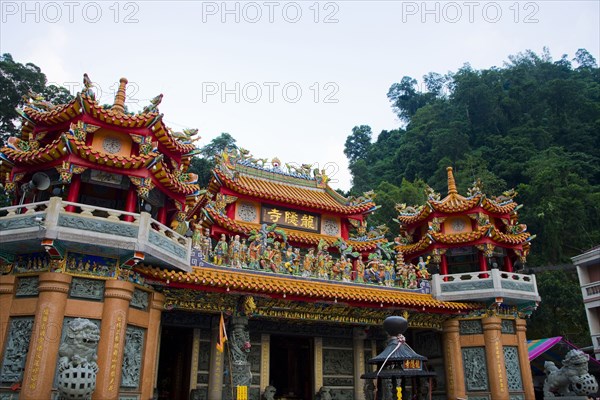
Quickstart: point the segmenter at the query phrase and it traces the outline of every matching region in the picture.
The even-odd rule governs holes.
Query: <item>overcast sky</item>
[[[264,1],[250,2],[222,1],[40,2],[1,1],[0,52],[12,54],[16,62],[32,62],[40,67],[50,81],[80,91],[82,74],[86,71],[102,92],[101,102],[112,103],[119,78],[123,76],[129,79],[128,106],[131,111],[138,111],[159,93],[165,94],[160,109],[167,124],[177,130],[187,127],[199,129],[202,138],[196,145],[203,146],[222,132],[228,132],[257,157],[279,157],[283,162],[310,163],[325,167],[333,179],[331,186],[349,190],[351,180],[343,150],[345,141],[353,126],[365,124],[372,126],[375,138],[381,130],[397,128],[400,124],[392,111],[386,96],[389,87],[406,75],[421,80],[425,73],[455,71],[467,62],[477,69],[503,65],[510,55],[530,49],[539,54],[546,45],[555,60],[567,53],[571,60],[578,48],[585,48],[598,60],[600,51],[600,0],[588,1],[468,1],[446,2],[380,1]]]

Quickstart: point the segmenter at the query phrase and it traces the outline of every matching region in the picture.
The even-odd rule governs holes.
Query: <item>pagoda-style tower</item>
[[[127,79],[122,78],[112,106],[102,106],[96,101],[89,78],[84,74],[84,90],[67,104],[54,106],[33,92],[20,114],[23,119],[20,137],[10,137],[6,147],[0,149],[0,171],[5,190],[12,197],[13,205],[0,210],[0,296],[2,307],[0,322],[0,348],[1,354],[0,393],[25,399],[74,398],[93,399],[151,398],[154,390],[163,295],[155,291],[131,268],[140,262],[181,270],[190,270],[191,240],[183,235],[188,229],[185,220],[186,206],[195,203],[199,189],[195,175],[186,172],[194,151],[194,129],[177,134],[166,127],[158,110],[162,95],[157,96],[141,113],[128,113],[125,108]]]
[[[174,132],[164,124],[158,110],[163,95],[158,96],[139,114],[127,113],[125,107],[127,79],[121,78],[114,104],[107,108],[96,101],[89,78],[85,74],[84,81],[85,89],[67,104],[55,106],[43,101],[35,94],[20,112],[23,122],[20,137],[9,138],[7,147],[1,149],[0,173],[4,178],[6,190],[13,196],[14,204],[46,201],[53,195],[67,212],[79,211],[83,215],[105,216],[112,221],[133,222],[137,213],[144,212],[164,227],[158,230],[165,233],[167,224],[182,236],[188,229],[185,220],[186,207],[196,202],[198,193],[197,176],[186,172],[195,149],[193,143],[197,130]],[[51,256],[60,258],[61,251],[70,239],[60,239],[60,233],[48,229],[43,246],[54,248]],[[171,263],[178,252],[181,256],[175,265],[184,270],[189,269],[189,252],[185,248],[165,258],[157,250],[153,256]],[[33,185],[25,185],[37,171],[46,175],[51,185],[46,191],[28,190]],[[137,260],[143,259],[142,243],[135,246]],[[158,240],[154,240],[156,247],[161,248]]]
[[[513,200],[516,194],[512,189],[501,196],[489,198],[481,191],[479,182],[470,188],[466,197],[458,194],[452,168],[448,167],[448,194],[444,199],[428,187],[428,201],[422,206],[408,207],[399,204],[400,235],[396,240],[396,250],[421,268],[440,269],[432,278],[432,294],[435,299],[443,301],[459,300],[480,302],[488,305],[488,309],[473,313],[464,318],[450,319],[444,322],[443,340],[448,398],[534,399],[527,349],[525,344],[526,318],[536,307],[540,300],[534,276],[515,273],[515,265],[523,265],[530,248],[531,237],[524,224],[519,224],[517,211],[520,207]]]

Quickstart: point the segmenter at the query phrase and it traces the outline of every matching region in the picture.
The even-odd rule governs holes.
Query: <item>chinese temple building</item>
[[[514,191],[488,198],[476,184],[465,197],[458,194],[451,168],[448,172],[448,195],[444,198],[430,189],[426,205],[397,207],[400,236],[388,242],[386,226],[368,227],[367,216],[378,209],[372,192],[349,199],[330,188],[326,171],[307,165],[282,164],[279,160],[256,159],[245,149],[227,149],[218,157],[209,186],[201,189],[188,168],[195,153],[196,129],[175,132],[166,126],[158,109],[162,94],[136,115],[125,109],[127,80],[122,78],[112,106],[100,106],[92,94],[93,83],[84,75],[84,90],[69,103],[55,107],[34,94],[20,113],[23,120],[20,137],[11,138],[0,152],[0,172],[13,205],[0,209],[0,398],[39,399],[252,399],[325,400],[323,392],[338,400],[371,399],[373,385],[359,378],[377,373],[367,362],[381,352],[388,338],[379,326],[387,316],[396,315],[407,319],[406,342],[428,362],[418,367],[431,378],[432,399],[534,399],[526,342],[526,318],[540,301],[534,276],[517,273],[527,258],[532,237],[518,220]],[[405,397],[417,396],[420,387],[403,382]]]

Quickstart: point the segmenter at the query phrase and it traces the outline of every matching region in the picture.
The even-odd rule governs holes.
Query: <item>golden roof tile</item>
[[[409,292],[398,289],[351,283],[338,283],[290,277],[268,273],[260,273],[230,269],[202,267],[193,267],[192,273],[142,266],[136,268],[137,271],[151,279],[164,282],[175,288],[179,284],[192,285],[199,290],[210,291],[235,290],[233,291],[280,296],[289,295],[309,301],[339,301],[362,307],[403,307],[425,309],[435,312],[459,312],[473,310],[482,306],[474,303],[444,302],[436,300],[429,294]]]

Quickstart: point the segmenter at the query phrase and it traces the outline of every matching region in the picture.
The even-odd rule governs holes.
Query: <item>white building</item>
[[[586,311],[588,322],[596,359],[600,360],[600,246],[597,246],[571,259],[576,266],[579,279]]]

